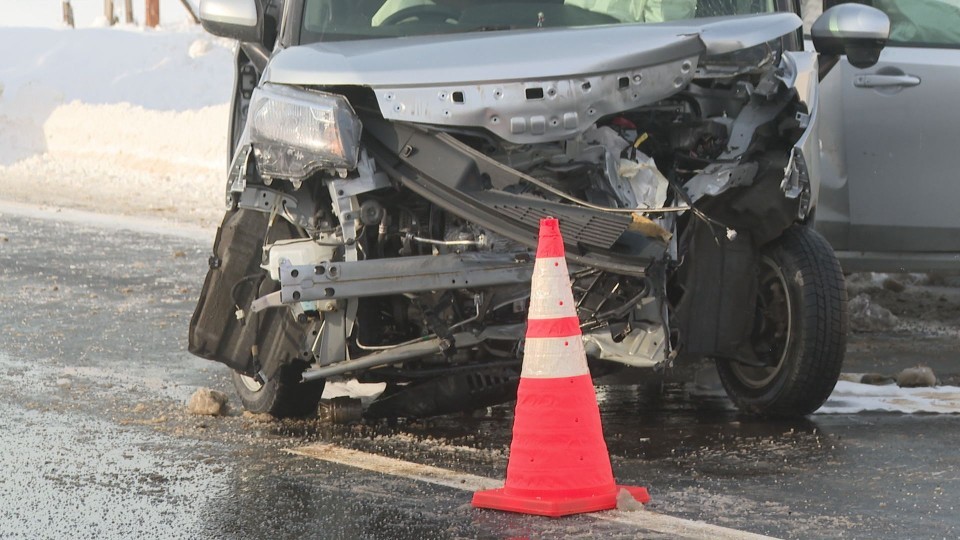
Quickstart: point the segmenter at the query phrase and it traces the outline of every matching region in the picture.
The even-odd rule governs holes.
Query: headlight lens
[[[250,138],[261,174],[265,176],[290,179],[302,179],[322,168],[341,168],[352,169],[357,166],[362,124],[348,101],[342,96],[315,91],[309,91],[267,83],[257,89],[252,98],[250,107],[251,121]]]

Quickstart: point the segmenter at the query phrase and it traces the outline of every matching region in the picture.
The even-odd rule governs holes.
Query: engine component
[[[360,421],[363,415],[362,400],[345,396],[340,396],[327,400],[323,400],[319,403],[318,416],[322,421],[333,424],[348,424]]]
[[[317,241],[310,239],[303,239],[281,240],[267,246],[268,260],[262,267],[269,272],[270,277],[275,281],[280,281],[280,268],[283,263],[294,265],[308,265],[332,260],[338,243],[332,242],[325,234]]]

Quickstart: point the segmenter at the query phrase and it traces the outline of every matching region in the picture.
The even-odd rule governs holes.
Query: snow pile
[[[952,386],[941,386],[933,388],[901,388],[895,385],[876,386],[845,381],[839,381],[826,403],[815,414],[850,414],[864,412],[936,413],[960,414],[960,387]]]
[[[899,319],[888,309],[878,304],[874,303],[868,294],[861,293],[848,301],[848,311],[851,330],[859,332],[874,332],[890,330],[897,326]]]
[[[226,158],[226,137],[233,62],[230,42],[206,35],[196,26],[177,31],[147,32],[130,29],[70,29],[6,28],[0,33],[0,50],[9,51],[0,67],[0,190],[7,199],[84,208],[115,213],[152,215],[208,224],[216,220],[220,207]]]

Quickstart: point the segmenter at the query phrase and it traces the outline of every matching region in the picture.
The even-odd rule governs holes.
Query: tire
[[[250,377],[235,371],[232,374],[232,381],[242,404],[246,410],[255,413],[266,413],[278,418],[311,416],[316,414],[318,406],[325,384],[324,380],[305,382],[300,382],[301,369],[286,366],[280,370],[277,376],[263,384]]]
[[[822,405],[833,390],[839,377],[845,352],[847,328],[847,298],[843,273],[831,247],[823,237],[810,227],[795,225],[761,251],[758,272],[759,282],[756,313],[751,340],[753,349],[762,367],[732,360],[717,360],[717,367],[721,381],[728,395],[740,410],[749,414],[776,417],[794,417],[810,414]]]

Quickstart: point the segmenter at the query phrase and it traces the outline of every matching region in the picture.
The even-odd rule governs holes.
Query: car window
[[[800,6],[803,23],[804,34],[809,36],[811,31],[812,25],[818,17],[822,14],[823,8],[823,0],[801,0]]]
[[[874,7],[886,12],[891,22],[890,44],[897,44],[917,46],[939,46],[960,47],[960,0],[874,0]]]
[[[869,0],[855,2],[872,6],[885,12],[891,20],[891,30],[888,45],[903,46],[949,48],[960,48],[960,0]],[[846,2],[827,1],[827,7]]]
[[[743,14],[767,13],[777,11],[775,0],[505,0],[498,1],[481,0],[305,0],[300,42],[377,38],[474,31],[505,30],[524,28],[590,26],[607,24],[652,23],[695,18]]]

